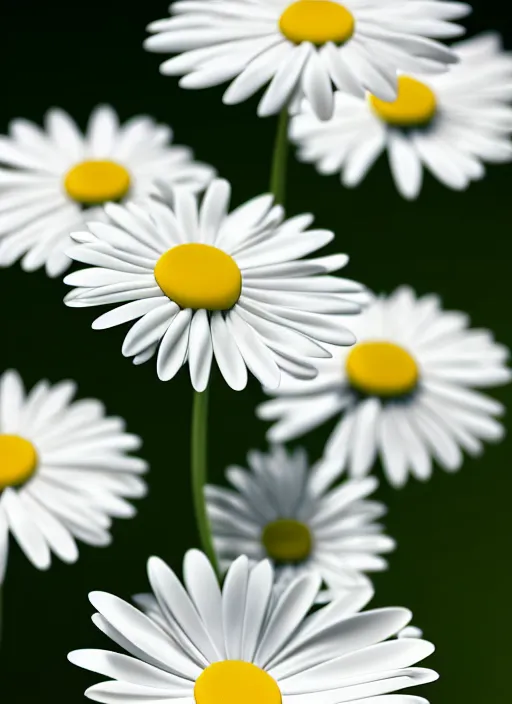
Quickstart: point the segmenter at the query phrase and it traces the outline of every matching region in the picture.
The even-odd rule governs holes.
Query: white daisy
[[[130,701],[141,704],[177,702],[181,704],[337,704],[359,700],[370,704],[428,704],[425,699],[410,695],[384,695],[438,679],[434,670],[413,666],[432,653],[435,646],[423,640],[392,637],[409,622],[412,613],[402,608],[383,608],[357,613],[368,601],[368,592],[356,592],[308,615],[320,587],[320,579],[313,575],[303,575],[294,580],[276,602],[272,598],[273,574],[270,562],[264,561],[251,568],[245,556],[239,557],[229,570],[221,592],[211,565],[202,553],[192,550],[186,554],[184,562],[184,588],[172,570],[156,557],[148,560],[148,575],[161,616],[159,623],[116,596],[103,592],[93,592],[88,596],[97,613],[93,617],[94,624],[129,655],[103,650],[77,650],[67,656],[72,663],[112,679],[92,686],[85,693],[90,699],[107,704]]]
[[[75,538],[91,545],[104,546],[110,543],[111,517],[129,518],[135,515],[135,508],[125,499],[140,498],[146,494],[146,485],[139,475],[147,470],[146,461],[125,453],[140,448],[140,437],[125,432],[125,422],[119,417],[105,417],[105,408],[99,400],[87,399],[71,402],[77,388],[73,381],[63,381],[52,386],[45,380],[41,381],[26,395],[19,375],[10,369],[0,377],[0,585],[3,580],[7,561],[9,531],[35,567],[44,570],[50,566],[51,552],[67,563],[75,562],[79,556]]]
[[[347,187],[357,186],[383,151],[387,151],[390,169],[398,191],[406,199],[415,199],[421,191],[424,167],[445,186],[461,191],[486,174],[483,162],[498,163],[512,161],[510,137],[512,130],[512,54],[503,52],[498,34],[490,33],[455,44],[460,63],[443,75],[429,75],[413,72],[400,75],[398,97],[394,102],[385,102],[371,95],[365,97],[336,93],[334,118],[328,123],[320,122],[314,114],[315,108],[304,101],[301,114],[293,118],[290,128],[290,138],[299,145],[298,159],[314,163],[321,174],[341,173],[342,184]]]
[[[226,469],[226,478],[235,490],[211,485],[206,487],[207,508],[220,567],[223,573],[240,554],[246,554],[252,562],[267,557],[274,563],[278,585],[287,585],[298,573],[317,572],[327,587],[319,596],[324,601],[332,599],[337,589],[350,589],[366,583],[362,573],[385,570],[388,564],[380,555],[394,549],[395,542],[383,533],[383,526],[374,521],[387,512],[382,504],[366,499],[378,486],[375,478],[347,481],[335,488],[330,488],[339,477],[339,463],[336,458],[322,459],[310,467],[306,452],[301,448],[289,453],[282,447],[275,447],[267,454],[254,451],[247,454],[248,471],[235,465]]]
[[[472,9],[465,3],[434,0],[347,0],[341,3],[337,0],[181,0],[171,5],[172,17],[154,22],[147,29],[155,35],[146,40],[145,49],[162,53],[184,53],[161,64],[162,74],[183,76],[179,84],[185,88],[205,88],[233,80],[224,95],[224,104],[235,104],[245,100],[270,82],[259,104],[258,115],[272,115],[304,94],[310,100],[319,119],[330,119],[333,109],[333,86],[360,96],[367,89],[384,100],[395,100],[397,88],[396,70],[440,72],[457,60],[452,51],[434,39],[458,36],[465,30],[453,22],[468,14]]]
[[[228,213],[231,188],[226,181],[218,179],[209,186],[200,205],[189,191],[176,189],[174,209],[154,200],[143,207],[110,205],[105,209],[113,224],[89,223],[89,232],[71,234],[80,244],[67,253],[74,259],[94,266],[68,275],[64,282],[78,287],[64,299],[69,306],[80,307],[129,302],[96,318],[92,328],[104,329],[140,318],[127,333],[121,352],[138,364],[148,361],[158,349],[157,370],[160,380],[169,381],[188,360],[193,388],[199,392],[207,387],[213,356],[228,384],[236,391],[247,385],[247,367],[266,387],[277,388],[283,370],[303,378],[314,378],[317,369],[305,357],[330,357],[330,353],[318,343],[349,345],[356,339],[340,322],[341,314],[361,311],[356,299],[366,296],[362,285],[328,275],[346,265],[347,255],[333,255],[307,260],[299,259],[332,241],[334,233],[324,230],[306,230],[314,218],[307,213],[285,221],[282,206],[273,206],[272,195],[259,196]]]
[[[440,299],[432,294],[418,299],[409,287],[400,287],[391,296],[377,298],[354,322],[353,329],[359,342],[348,350],[336,349],[329,360],[318,360],[319,373],[316,379],[306,383],[284,376],[276,398],[263,404],[257,412],[261,419],[279,421],[268,431],[267,438],[272,442],[291,440],[335,417],[341,416],[327,444],[326,455],[337,458],[343,466],[348,466],[352,477],[361,477],[369,472],[378,453],[389,481],[397,487],[404,485],[409,473],[422,480],[430,478],[432,457],[447,471],[460,469],[463,459],[462,449],[475,456],[483,451],[482,441],[496,442],[502,439],[505,430],[495,418],[505,412],[502,404],[470,388],[492,386],[508,383],[512,375],[506,366],[509,350],[495,342],[491,333],[485,330],[469,329],[469,317],[463,313],[442,310]]]
[[[10,266],[22,256],[21,266],[26,271],[33,271],[45,265],[48,275],[54,277],[63,273],[71,263],[64,250],[70,246],[69,232],[81,228],[87,219],[103,219],[101,205],[107,202],[143,198],[157,191],[156,180],[161,179],[175,186],[186,186],[195,192],[201,190],[214,177],[214,170],[209,166],[195,162],[190,148],[171,145],[173,134],[169,127],[156,124],[151,118],[144,116],[136,117],[121,125],[114,110],[107,106],[100,106],[92,112],[85,137],[70,116],[58,109],[49,110],[45,119],[45,131],[27,120],[17,119],[10,124],[10,137],[0,136],[0,189],[0,266]]]

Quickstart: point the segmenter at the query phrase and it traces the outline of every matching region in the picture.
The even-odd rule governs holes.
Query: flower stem
[[[288,156],[288,106],[282,109],[278,119],[277,127],[272,160],[270,186],[270,190],[275,199],[275,204],[284,205],[286,190],[286,176]]]
[[[194,507],[197,525],[203,549],[219,578],[219,572],[216,556],[214,549],[211,531],[206,508],[206,502],[204,489],[207,477],[207,430],[208,408],[208,388],[203,392],[194,392],[192,414],[191,445],[191,470],[192,488]]]

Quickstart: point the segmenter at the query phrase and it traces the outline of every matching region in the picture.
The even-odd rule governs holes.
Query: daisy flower
[[[301,113],[292,119],[289,136],[298,146],[298,159],[315,164],[318,171],[324,175],[340,172],[342,184],[349,188],[359,184],[382,152],[386,151],[392,176],[400,194],[410,201],[419,195],[422,185],[424,167],[445,186],[458,191],[466,189],[472,181],[482,179],[485,174],[484,162],[499,163],[512,161],[510,137],[512,130],[512,55],[502,50],[500,37],[492,32],[453,45],[461,61],[447,73],[436,75],[415,72],[399,74],[397,99],[387,103],[374,95],[360,96],[336,93],[333,119],[327,123],[319,121],[315,114],[315,107],[304,101]]]
[[[179,0],[170,6],[174,16],[151,23],[147,30],[155,35],[146,40],[145,47],[148,51],[181,54],[164,62],[160,69],[163,74],[181,76],[180,85],[185,88],[204,88],[232,81],[223,96],[224,104],[234,104],[242,102],[268,84],[258,107],[258,115],[263,116],[274,114],[303,95],[309,99],[319,119],[330,119],[333,111],[333,87],[361,96],[367,89],[383,100],[395,100],[397,93],[396,70],[441,72],[458,59],[451,50],[436,40],[461,35],[465,30],[453,22],[469,14],[471,7],[465,3],[434,0],[347,0],[343,2],[336,0]]]
[[[239,554],[246,554],[253,563],[267,557],[274,563],[277,585],[286,585],[298,574],[314,572],[320,575],[328,589],[320,592],[319,597],[324,601],[330,600],[336,589],[351,589],[367,582],[362,573],[383,570],[388,566],[380,554],[394,550],[395,542],[383,534],[383,526],[374,521],[387,512],[383,505],[367,498],[378,486],[375,478],[347,481],[335,488],[330,488],[339,477],[339,463],[336,458],[322,459],[310,467],[306,453],[301,447],[290,454],[282,447],[274,447],[268,454],[252,451],[247,456],[248,470],[233,465],[226,470],[226,478],[235,490],[211,485],[206,487],[207,508],[220,567],[223,573]]]
[[[218,178],[208,187],[201,204],[188,190],[175,191],[174,208],[156,201],[146,203],[144,207],[111,205],[105,209],[113,224],[88,223],[89,232],[71,234],[79,244],[67,252],[72,259],[94,266],[68,275],[64,282],[77,287],[64,299],[68,306],[83,307],[125,302],[93,322],[93,329],[108,328],[139,318],[127,334],[121,351],[138,365],[152,358],[158,349],[157,372],[160,379],[167,382],[188,361],[192,384],[196,392],[206,389],[214,356],[227,383],[238,391],[247,385],[247,368],[265,385],[275,389],[280,383],[281,369],[301,378],[312,378],[318,372],[308,358],[330,357],[330,353],[319,343],[351,345],[355,336],[341,324],[341,315],[358,313],[366,295],[362,285],[329,275],[347,263],[347,255],[334,255],[308,260],[299,259],[332,241],[334,233],[324,230],[306,230],[314,218],[307,213],[285,221],[282,206],[272,206],[272,195],[262,195],[228,213],[231,188],[227,182]]]
[[[3,581],[7,561],[9,533],[13,535],[23,552],[36,568],[44,570],[50,566],[52,552],[64,562],[73,563],[79,558],[75,538],[91,545],[104,546],[110,543],[111,517],[130,518],[137,512],[126,499],[139,498],[146,494],[146,485],[139,475],[147,469],[146,461],[126,454],[141,447],[141,440],[138,436],[125,432],[125,422],[119,417],[105,417],[104,405],[97,400],[87,399],[71,402],[77,388],[73,381],[63,381],[52,386],[45,380],[41,381],[26,395],[18,372],[8,370],[0,378],[0,585]]]
[[[239,557],[230,568],[221,591],[210,563],[200,551],[190,550],[184,560],[184,587],[171,569],[155,556],[148,561],[148,576],[162,619],[157,622],[128,603],[109,593],[93,592],[88,596],[96,612],[93,617],[94,624],[129,655],[94,649],[72,651],[67,658],[76,665],[111,679],[88,688],[85,696],[95,701],[112,704],[122,701],[136,701],[141,704],[178,702],[182,704],[234,704],[241,701],[250,704],[327,704],[363,700],[369,704],[428,704],[424,698],[408,695],[381,696],[435,680],[438,676],[433,670],[413,666],[432,653],[435,646],[424,640],[392,637],[410,621],[411,613],[405,608],[381,608],[358,613],[368,600],[368,592],[356,592],[308,615],[320,588],[320,579],[312,574],[298,576],[276,601],[272,601],[273,569],[267,560],[251,566],[245,556]]]
[[[505,430],[495,418],[504,412],[503,405],[474,389],[508,383],[512,375],[506,365],[509,350],[495,342],[491,333],[485,330],[469,329],[469,317],[461,312],[443,311],[438,296],[429,295],[417,298],[410,287],[400,287],[390,296],[376,298],[354,322],[353,326],[358,342],[348,350],[336,349],[329,360],[319,360],[319,373],[316,379],[306,383],[284,376],[276,398],[261,405],[257,412],[261,419],[278,421],[266,434],[270,442],[281,442],[298,437],[332,418],[341,417],[327,443],[326,456],[337,458],[354,478],[367,475],[378,454],[391,485],[402,487],[410,473],[418,479],[427,480],[432,474],[432,457],[448,472],[459,469],[463,461],[462,450],[477,456],[483,451],[483,441],[495,442],[502,439]]]
[[[26,271],[33,271],[45,265],[47,273],[51,278],[62,274],[71,263],[64,250],[70,246],[69,232],[83,227],[87,219],[103,219],[103,210],[98,207],[107,202],[142,198],[158,191],[155,181],[161,179],[173,185],[186,186],[195,192],[203,189],[215,174],[211,167],[193,161],[191,149],[171,145],[173,133],[169,127],[156,124],[150,117],[142,116],[133,118],[121,126],[114,110],[107,106],[99,106],[91,115],[85,137],[79,130],[72,118],[60,109],[52,109],[46,114],[44,131],[36,125],[24,119],[15,119],[10,126],[10,137],[0,136],[0,266],[7,267],[22,257],[21,266]]]

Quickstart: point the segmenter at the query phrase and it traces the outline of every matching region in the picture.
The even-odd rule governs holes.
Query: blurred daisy
[[[227,468],[226,477],[235,490],[214,486],[206,486],[207,508],[220,567],[223,573],[240,554],[246,554],[253,562],[268,557],[274,564],[278,584],[286,585],[298,574],[309,572],[319,573],[328,589],[318,594],[322,601],[330,601],[337,589],[353,589],[367,582],[362,573],[385,570],[388,563],[379,555],[395,549],[394,541],[383,534],[383,526],[374,521],[387,511],[382,504],[366,499],[377,488],[377,481],[372,477],[357,481],[348,481],[333,489],[328,489],[339,477],[339,463],[336,458],[320,460],[310,468],[307,455],[302,448],[288,454],[283,447],[275,447],[268,454],[252,451],[246,456],[250,471],[235,466]]]
[[[65,299],[68,306],[81,307],[128,302],[100,316],[93,324],[94,329],[104,329],[140,318],[127,334],[121,351],[139,365],[157,354],[157,374],[162,381],[170,380],[188,360],[193,389],[201,392],[207,387],[213,356],[227,383],[235,390],[246,388],[248,368],[266,387],[277,388],[283,370],[302,378],[313,378],[317,372],[308,357],[327,357],[331,355],[319,343],[350,346],[356,338],[341,324],[340,315],[360,312],[358,297],[366,297],[362,285],[328,275],[346,265],[347,255],[332,255],[310,260],[299,259],[332,241],[334,233],[324,230],[306,230],[314,218],[309,213],[285,221],[282,206],[272,206],[272,195],[259,196],[228,213],[231,188],[226,181],[217,179],[208,187],[200,207],[195,197],[186,190],[176,190],[174,209],[158,202],[149,202],[143,207],[110,205],[105,209],[113,224],[89,223],[89,232],[71,234],[79,244],[67,253],[74,259],[94,266],[68,275],[64,282],[77,287]]]
[[[459,2],[392,0],[383,3],[378,0],[283,0],[181,0],[171,5],[172,17],[154,22],[147,27],[154,35],[145,41],[145,48],[153,52],[182,54],[161,64],[162,74],[183,76],[179,84],[185,88],[205,88],[232,80],[222,100],[227,104],[240,103],[270,83],[259,104],[258,113],[262,117],[274,114],[303,95],[309,99],[319,119],[330,119],[333,109],[333,86],[360,96],[367,89],[383,100],[395,100],[397,92],[396,73],[398,69],[410,71],[442,71],[457,59],[452,51],[434,39],[458,36],[465,30],[454,22],[472,11],[469,5]]]
[[[264,420],[279,420],[266,435],[271,442],[282,442],[300,436],[331,418],[341,416],[327,444],[326,454],[339,460],[342,466],[348,466],[351,476],[357,478],[369,473],[378,453],[389,481],[396,487],[404,486],[409,473],[422,480],[430,478],[432,457],[447,471],[460,469],[463,460],[462,449],[475,456],[483,451],[482,441],[495,442],[502,439],[505,430],[495,418],[505,412],[502,404],[470,388],[500,385],[509,382],[511,374],[505,363],[510,351],[496,342],[487,330],[469,329],[469,317],[463,313],[442,311],[439,297],[431,295],[417,298],[409,287],[400,287],[390,296],[377,298],[354,322],[353,327],[358,343],[347,350],[336,349],[330,360],[319,360],[319,374],[315,380],[304,383],[284,376],[276,398],[261,405],[256,413]]]
[[[94,624],[129,655],[94,649],[73,651],[67,657],[74,664],[112,679],[92,686],[84,693],[92,700],[112,704],[122,701],[136,701],[140,704],[175,701],[190,704],[230,704],[237,702],[275,704],[332,704],[357,700],[377,703],[377,697],[438,679],[434,670],[413,666],[432,653],[435,646],[420,639],[401,639],[392,637],[409,622],[412,613],[402,608],[383,608],[357,613],[367,602],[368,594],[362,590],[308,615],[320,587],[320,579],[313,575],[303,575],[296,578],[276,602],[272,600],[273,572],[269,561],[264,561],[252,567],[245,556],[239,557],[230,568],[221,591],[209,562],[202,553],[192,550],[186,554],[184,562],[184,588],[172,570],[156,557],[148,561],[148,575],[161,618],[159,623],[121,599],[104,592],[93,592],[88,596],[97,613],[93,617]],[[426,700],[416,696],[396,696],[383,698],[398,704],[425,704]]]
[[[26,396],[20,376],[14,371],[6,371],[0,378],[0,585],[3,580],[7,561],[9,531],[35,567],[44,570],[50,566],[52,552],[68,564],[78,559],[77,539],[91,545],[104,546],[110,543],[111,517],[130,518],[137,512],[126,499],[139,498],[146,494],[146,485],[139,475],[146,470],[146,461],[125,454],[140,447],[140,437],[125,432],[125,422],[119,417],[106,418],[103,403],[90,399],[71,402],[77,388],[74,382],[64,381],[52,386],[46,381],[40,381]]]
[[[481,179],[485,174],[484,162],[499,163],[512,161],[510,136],[512,132],[512,54],[502,51],[500,37],[492,32],[453,45],[461,61],[444,75],[403,74],[398,77],[398,98],[392,102],[386,102],[372,95],[361,97],[336,93],[334,118],[328,123],[321,123],[314,114],[315,108],[304,103],[302,113],[292,120],[289,137],[299,145],[299,160],[315,163],[319,172],[326,175],[340,172],[343,185],[349,187],[357,186],[383,151],[387,151],[390,169],[398,191],[405,199],[415,199],[421,191],[424,166],[444,185],[455,190],[465,190],[472,181]]]
[[[9,137],[0,137],[0,266],[9,266],[22,257],[21,266],[26,271],[33,271],[45,265],[47,274],[52,277],[62,274],[71,263],[64,251],[70,246],[69,232],[83,227],[87,219],[103,219],[103,211],[99,206],[107,202],[141,198],[158,191],[155,181],[161,179],[175,186],[186,186],[195,192],[203,189],[215,174],[211,167],[193,161],[192,150],[181,146],[171,146],[172,130],[145,116],[133,118],[121,126],[113,108],[100,105],[91,115],[86,135],[82,135],[72,118],[60,109],[49,110],[45,119],[45,131],[27,120],[17,119],[11,123]]]

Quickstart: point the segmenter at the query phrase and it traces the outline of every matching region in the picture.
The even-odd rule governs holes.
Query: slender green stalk
[[[0,585],[0,647],[1,647],[3,631],[3,589],[1,583]]]
[[[276,204],[284,205],[286,192],[286,179],[288,156],[288,123],[289,119],[288,114],[288,108],[284,107],[278,118],[277,128],[272,159],[270,186],[270,191],[274,196]]]
[[[192,417],[191,442],[191,470],[193,501],[197,525],[203,549],[219,577],[219,571],[215,554],[210,526],[207,514],[204,490],[207,478],[207,434],[208,412],[208,388],[204,392],[199,393],[194,391]]]

